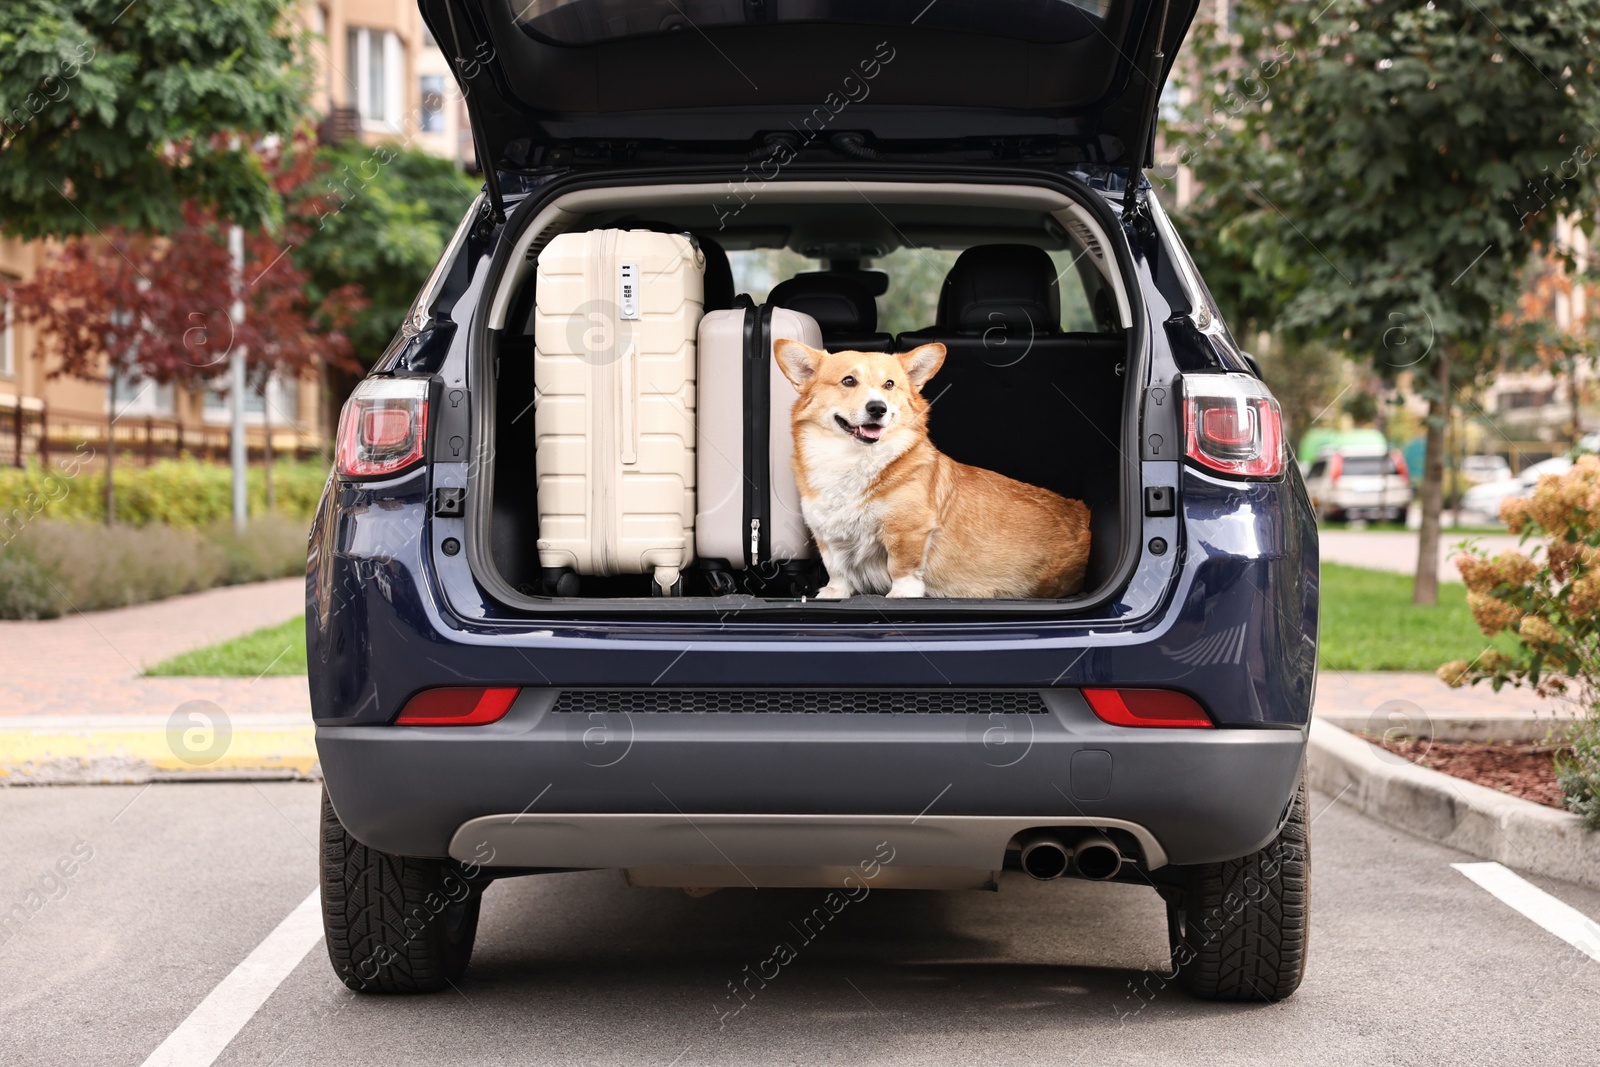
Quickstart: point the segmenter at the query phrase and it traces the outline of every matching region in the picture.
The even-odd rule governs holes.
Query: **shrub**
[[[115,471],[117,521],[136,526],[159,524],[182,528],[200,528],[231,518],[231,472],[227,466],[187,458],[161,461],[139,468],[124,458]],[[0,522],[6,527],[0,541],[34,518],[104,522],[104,472],[84,469],[82,460],[74,455],[47,468],[35,461],[24,468],[0,468]],[[319,461],[280,461],[273,463],[274,512],[296,519],[310,519],[327,477],[327,468]],[[250,515],[266,515],[264,469],[252,466],[247,475]]]
[[[0,550],[0,619],[50,619],[71,612],[112,608],[223,585],[288,576],[304,572],[306,557],[306,523],[281,516],[269,516],[253,521],[241,535],[228,524],[186,529],[154,524],[141,527],[100,525],[39,519],[28,524]]]
[[[1558,758],[1557,769],[1568,807],[1600,830],[1600,456],[1582,456],[1567,474],[1543,476],[1529,499],[1506,499],[1500,514],[1511,530],[1522,535],[1523,548],[1492,557],[1473,549],[1455,558],[1468,588],[1468,602],[1481,631],[1489,637],[1508,632],[1516,641],[1509,651],[1491,648],[1474,660],[1445,663],[1437,675],[1452,686],[1489,681],[1497,691],[1506,684],[1531,687],[1542,696],[1565,695],[1577,701],[1586,713],[1569,736],[1570,754]]]
[[[1591,827],[1600,829],[1600,732],[1594,719],[1590,718],[1577,725],[1570,739],[1570,755],[1558,756],[1555,763],[1558,783],[1562,790],[1569,809],[1582,816]]]

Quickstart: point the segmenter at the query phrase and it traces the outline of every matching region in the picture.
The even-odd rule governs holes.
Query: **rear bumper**
[[[1295,728],[1178,730],[1114,727],[1097,720],[1075,690],[1043,690],[1045,711],[1033,714],[575,713],[552,711],[555,691],[528,689],[501,722],[481,727],[318,726],[317,743],[333,805],[350,833],[371,847],[400,855],[473,858],[471,820],[493,829],[496,857],[478,862],[531,866],[691,865],[712,862],[707,846],[729,861],[770,863],[778,840],[806,841],[799,864],[848,867],[863,859],[850,820],[796,820],[794,816],[886,817],[858,827],[866,835],[900,827],[903,840],[926,839],[936,856],[938,834],[982,830],[973,848],[1000,864],[1006,840],[1020,828],[1106,825],[1126,829],[1140,842],[1146,867],[1220,861],[1254,852],[1274,836],[1300,776],[1306,732]],[[947,822],[953,816],[987,816],[984,824]]]

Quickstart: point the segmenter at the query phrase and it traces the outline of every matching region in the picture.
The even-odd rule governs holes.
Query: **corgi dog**
[[[894,597],[1055,598],[1081,592],[1090,551],[1089,509],[1081,502],[952,459],[938,451],[928,436],[929,404],[921,390],[944,363],[945,346],[930,342],[903,354],[819,351],[790,338],[776,342],[775,361],[801,395],[792,408],[793,460],[803,515],[820,551],[829,579],[818,598],[839,600],[860,593]]]

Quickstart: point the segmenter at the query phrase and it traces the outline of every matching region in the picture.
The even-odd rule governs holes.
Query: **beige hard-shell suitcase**
[[[811,316],[770,304],[706,313],[699,330],[699,386],[701,399],[697,451],[698,512],[695,525],[698,556],[702,562],[725,561],[732,571],[813,557],[792,466],[791,410],[797,398],[796,390],[774,364],[773,345],[778,338],[792,338],[819,349],[823,344],[820,328]]]
[[[663,595],[671,592],[692,555],[695,500],[696,338],[703,307],[704,255],[688,235],[609,229],[559,234],[538,254],[535,324],[535,422],[539,560],[547,572],[569,569],[579,575],[651,574]]]

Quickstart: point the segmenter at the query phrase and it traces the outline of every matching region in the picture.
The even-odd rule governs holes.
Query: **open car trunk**
[[[885,180],[882,166],[869,175],[773,181],[751,198],[725,203],[727,184],[624,178],[623,183],[552,192],[516,208],[490,271],[469,344],[476,439],[494,446],[469,472],[468,558],[480,583],[507,608],[536,614],[740,613],[869,615],[875,619],[933,613],[972,617],[1020,611],[1072,614],[1110,610],[1133,568],[1140,540],[1139,477],[1136,397],[1144,375],[1147,325],[1121,228],[1101,197],[1075,181],[1043,178],[1033,185],[991,172],[970,178]],[[953,458],[1086,502],[1091,511],[1091,549],[1085,588],[1079,596],[1057,601],[888,600],[874,595],[827,602],[811,599],[824,580],[820,558],[755,567],[719,579],[714,561],[691,562],[672,596],[662,596],[649,574],[560,576],[541,566],[534,353],[535,265],[540,251],[558,234],[601,229],[689,233],[707,256],[705,311],[731,307],[743,292],[752,300],[818,311],[825,347],[899,352],[935,340],[948,348],[944,366],[926,386],[932,443]],[[962,300],[1023,301],[1053,283],[1060,316],[1018,329],[983,325],[982,316],[962,315]],[[859,309],[855,321],[805,302],[835,283],[881,290],[870,309]],[[780,285],[796,273],[810,277],[803,285]]]

